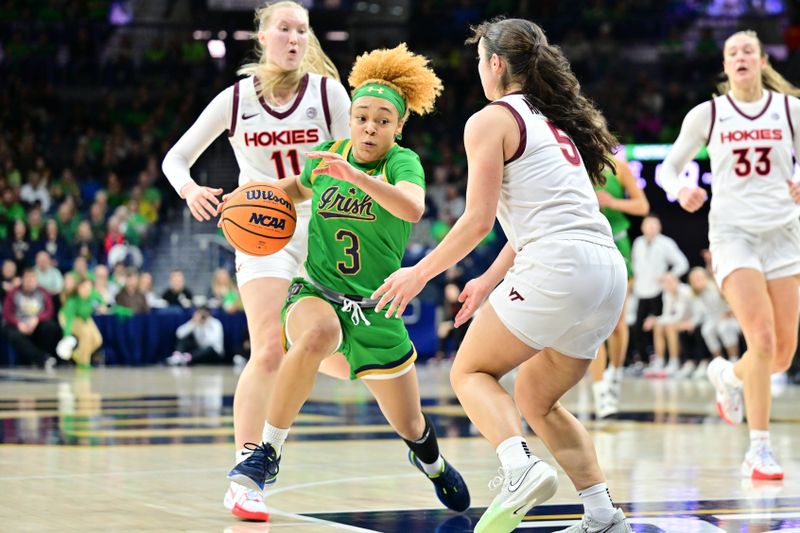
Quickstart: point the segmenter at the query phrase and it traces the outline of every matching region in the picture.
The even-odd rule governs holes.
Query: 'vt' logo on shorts
[[[510,293],[509,292],[509,297],[511,301],[524,301],[525,299],[520,293],[516,291],[516,289],[512,287]]]

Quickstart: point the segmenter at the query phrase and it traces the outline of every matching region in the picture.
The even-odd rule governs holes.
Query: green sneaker
[[[546,463],[537,457],[531,456],[528,462],[521,467],[511,470],[499,469],[499,474],[489,484],[489,488],[494,490],[499,487],[500,491],[487,509],[474,529],[474,533],[509,533],[515,530],[521,522],[529,509],[546,501],[554,495],[558,487],[558,479],[556,471]]]

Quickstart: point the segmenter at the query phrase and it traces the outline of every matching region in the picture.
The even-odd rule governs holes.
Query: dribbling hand
[[[197,221],[208,221],[216,216],[216,207],[220,202],[217,197],[224,191],[220,188],[212,188],[199,185],[190,181],[181,191],[192,214]]]
[[[800,182],[794,182],[790,180],[786,180],[788,185],[790,194],[793,200],[796,204],[800,204]]]
[[[458,327],[470,320],[475,313],[480,307],[493,288],[480,277],[468,281],[458,297],[458,301],[462,303],[462,306],[456,315],[454,321],[454,327]]]
[[[325,151],[310,151],[305,155],[310,159],[323,159],[323,163],[311,172],[313,176],[322,175],[330,176],[335,179],[351,183],[362,173],[339,154]]]
[[[232,193],[228,193],[223,195],[220,203],[216,207],[216,214],[217,216],[221,215],[223,210],[226,203]],[[217,227],[221,229],[222,220],[221,216],[220,217],[217,222]]]
[[[702,187],[693,188],[683,187],[678,194],[678,201],[682,208],[687,211],[693,213],[700,209],[707,199],[708,197],[707,192]]]

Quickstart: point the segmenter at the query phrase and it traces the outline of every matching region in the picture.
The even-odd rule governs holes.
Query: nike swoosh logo
[[[537,461],[530,465],[529,467],[520,477],[516,485],[510,481],[509,485],[509,492],[515,492],[521,485],[521,483],[536,464],[541,461]]]
[[[518,514],[520,510],[522,510],[527,507],[528,504],[526,503],[516,509],[512,514],[516,515]]]
[[[723,122],[733,117],[729,116],[725,116],[727,117],[720,117],[719,120],[721,122]]]
[[[243,114],[241,118],[243,119],[241,120],[247,120],[254,117],[258,115],[258,113],[253,113],[255,114],[247,115]]]

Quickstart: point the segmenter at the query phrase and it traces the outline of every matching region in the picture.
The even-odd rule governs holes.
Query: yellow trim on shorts
[[[399,365],[391,368],[371,369],[360,372],[356,374],[356,378],[363,378],[364,376],[375,375],[388,375],[397,374],[407,369],[414,364],[417,358],[417,353],[416,348],[412,345],[413,355]]]

